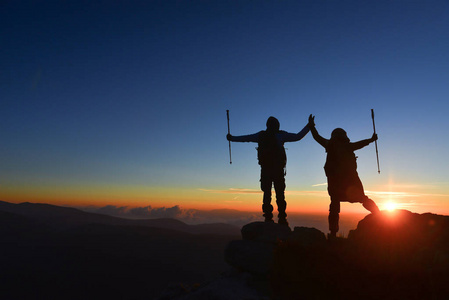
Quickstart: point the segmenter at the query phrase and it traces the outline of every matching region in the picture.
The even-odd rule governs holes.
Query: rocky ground
[[[391,212],[382,212],[376,215],[369,215],[359,222],[357,229],[351,231],[348,237],[328,240],[322,232],[314,228],[297,227],[291,228],[272,223],[256,222],[245,225],[241,231],[242,239],[231,241],[225,249],[225,260],[230,266],[230,271],[202,285],[190,287],[173,286],[164,291],[157,299],[359,299],[447,299],[449,292],[449,217],[432,214],[417,214],[403,210]]]

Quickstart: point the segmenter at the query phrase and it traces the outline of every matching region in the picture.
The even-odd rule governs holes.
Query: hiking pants
[[[285,219],[287,215],[286,214],[286,204],[284,192],[286,187],[285,182],[285,174],[283,166],[279,167],[267,167],[261,166],[261,189],[263,192],[263,203],[262,208],[264,215],[266,219],[273,219],[273,207],[271,204],[272,186],[274,185],[276,196],[276,203],[278,208],[279,216],[278,214],[279,219]]]
[[[339,229],[339,223],[340,203],[341,201],[332,197],[331,198],[331,203],[329,209],[329,214],[328,219],[329,225],[329,229],[331,233],[337,233]],[[359,200],[361,201],[346,201],[348,202],[355,203],[353,202],[358,202],[362,203],[363,207],[372,213],[376,213],[380,211],[374,201],[366,196],[364,196]]]
[[[331,203],[329,209],[329,215],[328,219],[329,223],[329,229],[331,233],[336,233],[339,229],[339,224],[340,202],[362,203],[363,207],[370,211],[371,213],[375,213],[379,211],[377,205],[369,198],[365,195],[362,183],[359,178],[357,172],[355,171],[335,176],[328,176],[328,192],[331,199]]]

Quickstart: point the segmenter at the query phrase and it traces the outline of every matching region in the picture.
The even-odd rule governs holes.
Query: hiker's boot
[[[281,225],[287,226],[289,225],[287,219],[284,217],[280,217],[282,218],[279,218],[278,224]]]
[[[329,230],[331,233],[331,235],[336,235],[336,234],[339,230],[339,214],[340,213],[331,211],[328,217],[329,226]]]
[[[336,240],[337,239],[336,232],[334,232],[330,231],[332,232],[328,233],[327,237],[328,241],[330,241],[331,242]]]
[[[263,214],[264,218],[265,218],[265,222],[274,222],[273,218],[273,214],[271,212],[267,212]]]
[[[281,209],[283,208],[279,209],[278,220],[278,224],[283,225],[284,225],[288,226],[287,217],[287,213],[286,215],[285,209]]]
[[[265,217],[265,222],[274,223],[274,222],[273,218]]]
[[[264,202],[262,206],[263,215],[265,219],[265,222],[274,222],[273,219],[273,207],[270,203],[271,199],[271,193],[269,199],[265,199],[265,194],[264,197],[264,201],[268,201],[266,202]]]

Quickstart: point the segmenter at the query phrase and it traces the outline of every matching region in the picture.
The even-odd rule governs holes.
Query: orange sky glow
[[[234,209],[244,211],[260,211],[262,191],[255,189],[230,188],[226,189],[200,188],[193,189],[189,188],[163,187],[158,188],[142,186],[94,186],[90,187],[80,186],[13,186],[3,188],[0,194],[0,200],[16,203],[25,202],[47,203],[56,205],[79,206],[103,206],[110,205],[134,207],[140,206],[167,207],[178,205],[183,208],[207,210],[218,209]],[[446,204],[449,198],[449,194],[429,187],[407,186],[397,186],[391,185],[365,190],[366,194],[375,201],[381,210],[396,208],[409,210],[418,213],[431,212],[441,214],[449,214],[449,209]],[[329,205],[329,197],[326,190],[326,185],[318,184],[307,190],[298,191],[286,190],[287,210],[291,212],[302,213],[326,213]],[[365,213],[366,211],[360,204],[342,203],[342,212]]]

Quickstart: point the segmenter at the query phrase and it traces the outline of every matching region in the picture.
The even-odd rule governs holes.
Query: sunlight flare
[[[384,203],[384,209],[391,212],[392,211],[396,210],[398,207],[398,206],[395,202],[391,201]]]

